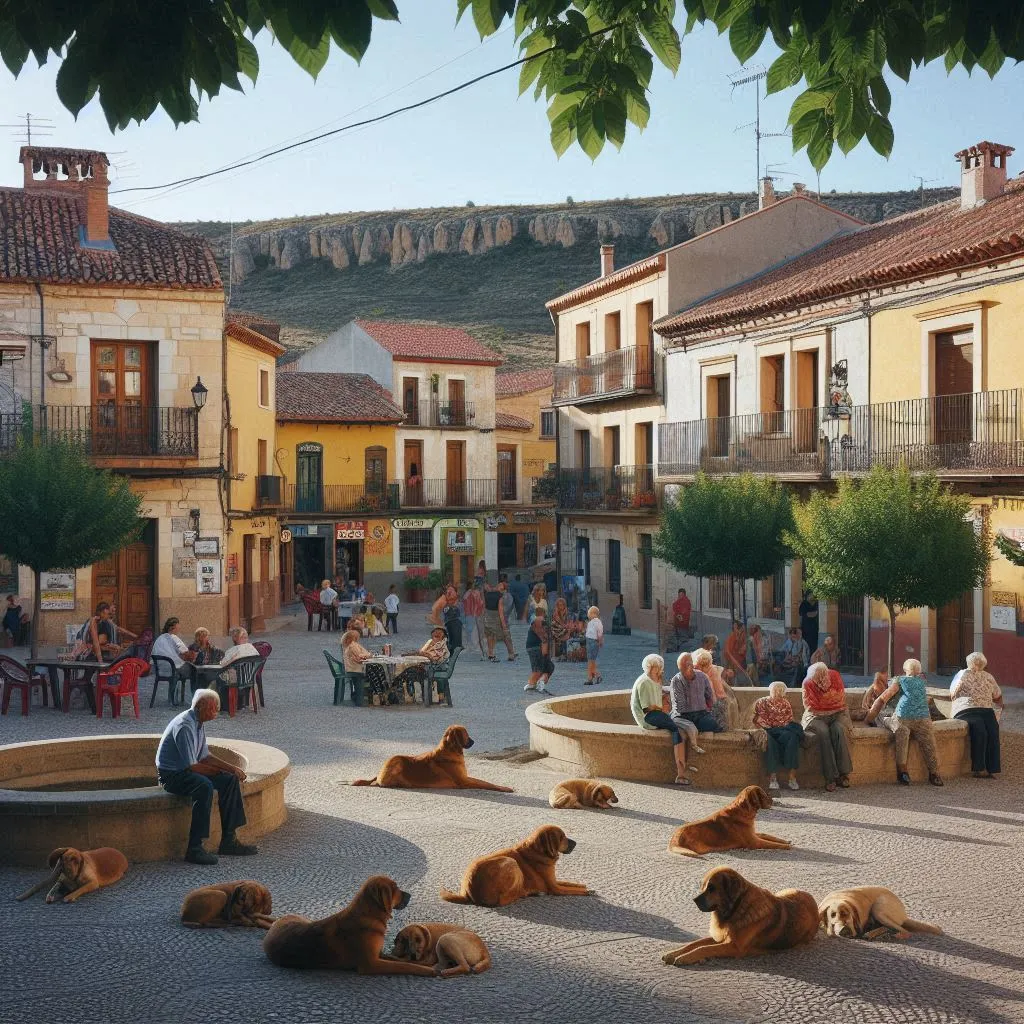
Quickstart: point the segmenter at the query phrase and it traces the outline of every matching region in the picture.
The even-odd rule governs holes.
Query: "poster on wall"
[[[222,591],[222,569],[220,559],[197,558],[196,563],[196,587],[198,595],[219,595]]]
[[[1016,613],[1016,608],[1012,606],[991,605],[990,610],[990,628],[993,630],[999,630],[1016,631],[1017,626]]]
[[[75,597],[76,573],[72,572],[41,572],[40,583],[41,606],[42,610],[75,610]]]
[[[450,530],[447,535],[447,551],[450,553],[469,553],[471,554],[475,552],[475,536],[473,530]]]

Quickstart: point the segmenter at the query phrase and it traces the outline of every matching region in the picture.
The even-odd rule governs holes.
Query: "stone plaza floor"
[[[759,818],[759,828],[794,841],[793,851],[732,852],[697,861],[670,855],[665,846],[676,824],[708,813],[734,794],[694,789],[616,782],[620,805],[610,812],[551,810],[546,795],[559,776],[539,762],[523,764],[482,756],[527,744],[524,626],[514,627],[520,662],[492,664],[467,651],[454,674],[454,708],[331,706],[332,683],[320,650],[338,651],[338,634],[306,633],[305,616],[284,617],[266,637],[275,647],[265,674],[266,710],[218,719],[207,727],[210,736],[252,739],[285,749],[294,766],[286,787],[290,820],[261,843],[260,856],[201,868],[180,862],[133,865],[124,880],[71,906],[13,899],[45,870],[0,867],[0,1022],[179,1022],[234,1021],[331,1022],[566,1022],[906,1024],[1013,1024],[1024,1021],[1024,929],[1021,925],[1024,804],[1019,771],[997,782],[956,778],[940,790],[926,785],[788,793]],[[261,953],[262,931],[184,929],[177,919],[184,892],[206,882],[253,876],[271,888],[275,912],[325,916],[344,906],[368,874],[388,873],[413,895],[409,907],[393,917],[388,937],[416,919],[460,922],[480,933],[490,946],[494,967],[482,976],[442,980],[288,971],[272,966]],[[886,884],[902,897],[913,917],[941,924],[947,935],[874,943],[818,938],[808,947],[769,956],[680,969],[662,965],[662,952],[706,933],[708,920],[692,903],[703,873],[719,864],[734,867],[759,886],[803,888],[819,898],[834,889],[860,884]],[[438,899],[440,886],[456,887],[471,858],[513,843],[547,822],[559,824],[579,846],[559,863],[559,876],[589,884],[595,896],[540,897],[500,910],[453,906]],[[472,774],[515,787],[515,793],[390,791],[347,786],[351,779],[371,776],[390,753],[425,751],[454,721],[466,724],[477,745],[466,755]],[[97,719],[76,702],[68,716],[37,706],[23,719],[16,703],[0,724],[0,742],[130,731],[159,732],[172,713],[163,693],[152,710],[145,680],[142,718]],[[604,687],[630,686],[649,647],[641,637],[608,637],[603,662]],[[427,634],[422,607],[403,608],[396,648],[420,644]],[[585,665],[559,665],[550,685],[556,694],[584,692]]]

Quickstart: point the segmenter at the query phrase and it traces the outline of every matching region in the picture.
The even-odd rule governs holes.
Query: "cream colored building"
[[[221,636],[228,625],[223,581],[224,519],[220,502],[224,293],[209,244],[155,222],[107,206],[107,156],[98,152],[35,147],[22,149],[23,188],[0,188],[0,217],[6,239],[0,249],[0,443],[9,444],[30,425],[35,435],[73,437],[85,444],[97,463],[127,476],[142,498],[145,527],[140,540],[101,564],[77,569],[70,590],[44,596],[40,639],[63,644],[66,623],[82,623],[98,600],[116,600],[120,622],[135,632],[177,614],[186,631],[202,623]],[[32,575],[22,568],[18,588],[23,601],[31,600]],[[211,554],[200,559],[191,545],[195,535]]]

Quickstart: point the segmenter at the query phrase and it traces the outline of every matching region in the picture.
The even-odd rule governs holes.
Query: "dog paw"
[[[666,953],[661,958],[663,963],[670,966],[675,965],[676,958],[677,958],[675,953]]]
[[[57,897],[49,893],[45,898],[45,903],[50,904],[57,902]]]

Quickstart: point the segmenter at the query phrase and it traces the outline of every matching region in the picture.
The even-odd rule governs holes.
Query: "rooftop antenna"
[[[759,187],[761,178],[760,167],[760,144],[763,134],[760,129],[760,98],[761,82],[767,78],[767,69],[762,65],[758,64],[750,68],[742,68],[737,72],[728,76],[733,90],[740,86],[753,83],[755,87],[755,119],[753,123],[755,130],[756,160],[757,177],[755,188],[755,194]]]
[[[32,146],[33,134],[38,138],[53,135],[54,125],[52,120],[34,115],[30,113],[24,113],[24,122],[0,124],[0,128],[12,130],[23,140],[27,146]]]
[[[919,182],[919,200],[920,208],[924,208],[925,204],[924,197],[924,188],[925,184],[933,183],[939,179],[926,179],[919,175],[917,176],[912,176]]]

